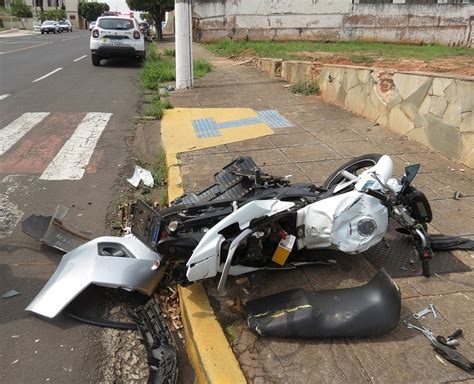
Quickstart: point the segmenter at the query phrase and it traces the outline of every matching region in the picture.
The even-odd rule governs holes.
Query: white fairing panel
[[[381,204],[379,200],[366,194],[362,194],[356,190],[329,198],[309,205],[298,211],[297,226],[304,225],[305,231],[304,238],[299,240],[298,249],[305,247],[309,249],[324,248],[335,248],[347,253],[360,253],[377,244],[383,237],[386,231],[388,223],[388,213],[386,207]]]
[[[133,235],[123,237],[111,237],[107,236],[96,238],[65,254],[55,272],[43,288],[26,309],[49,318],[53,318],[58,314],[76,297],[91,284],[107,287],[122,288],[133,291],[137,291],[151,296],[162,277],[164,269],[154,270],[153,265],[162,258]],[[109,248],[114,248],[114,245],[125,247],[129,254],[125,256],[104,256],[99,253],[98,248],[101,243],[107,244]]]
[[[208,231],[194,250],[192,255],[187,264],[187,272],[186,276],[189,281],[195,281],[215,276],[218,270],[220,257],[219,253],[221,244],[225,237],[218,233],[231,225],[237,223],[241,230],[247,228],[253,219],[266,216],[271,216],[275,214],[286,210],[294,206],[294,203],[275,200],[256,200],[245,205],[223,219]]]
[[[383,183],[387,183],[392,176],[393,168],[393,162],[391,158],[387,155],[383,155],[375,165],[365,171],[360,175],[359,180],[355,185],[355,189],[359,191],[370,189],[375,190],[383,188],[376,179],[372,175],[374,172]]]

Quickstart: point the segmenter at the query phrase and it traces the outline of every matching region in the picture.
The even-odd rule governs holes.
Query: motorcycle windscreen
[[[249,301],[246,306],[248,327],[262,336],[308,338],[341,337],[373,337],[386,334],[396,326],[400,318],[401,298],[399,288],[382,267],[370,282],[360,287],[310,292],[300,289],[291,290]]]

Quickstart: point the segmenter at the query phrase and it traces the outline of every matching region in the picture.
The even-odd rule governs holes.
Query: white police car
[[[100,59],[124,57],[135,57],[138,61],[140,65],[146,57],[146,48],[144,36],[140,31],[140,27],[137,21],[133,17],[119,16],[103,16],[98,18],[95,26],[91,33],[90,44],[92,63],[95,66],[100,65]]]

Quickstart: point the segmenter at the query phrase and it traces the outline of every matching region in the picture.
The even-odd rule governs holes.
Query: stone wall
[[[319,66],[310,62],[296,62],[271,59],[260,59],[257,66],[275,76],[280,77],[292,83],[313,81],[319,83],[322,97],[326,100],[350,111],[363,116],[380,125],[427,146],[451,159],[459,161],[474,169],[474,121],[473,117],[474,97],[474,77],[446,76],[438,74],[399,72],[372,68],[352,66],[328,65]]]
[[[474,4],[352,4],[352,0],[298,0],[297,2],[289,0],[196,0],[193,4],[194,20],[194,35],[196,40],[205,42],[229,38],[239,40],[317,40],[321,41],[350,40],[356,39],[398,42],[435,43],[450,45],[471,45],[472,22],[471,18],[474,13]]]

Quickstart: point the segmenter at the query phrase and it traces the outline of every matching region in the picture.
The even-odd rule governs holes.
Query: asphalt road
[[[0,296],[12,289],[22,293],[17,296],[0,300],[0,383],[73,382],[96,382],[100,376],[98,371],[101,361],[101,352],[95,329],[62,317],[51,321],[45,321],[24,310],[50,277],[62,254],[40,244],[22,233],[20,221],[32,214],[51,215],[59,203],[71,208],[64,224],[94,236],[102,235],[106,230],[105,216],[108,204],[120,195],[118,186],[126,168],[129,151],[127,141],[133,134],[133,118],[136,113],[138,91],[137,80],[138,67],[135,61],[110,61],[99,67],[93,67],[90,59],[88,30],[54,35],[0,36]]]

